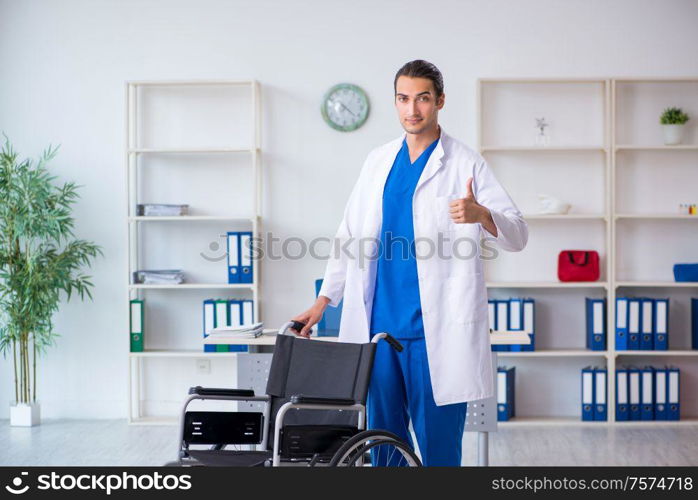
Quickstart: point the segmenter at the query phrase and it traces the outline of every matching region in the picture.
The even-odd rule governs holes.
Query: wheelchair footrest
[[[357,426],[327,425],[287,425],[282,428],[280,448],[282,458],[291,459],[308,459],[317,454],[321,457],[328,458],[332,456],[344,442],[359,432]]]

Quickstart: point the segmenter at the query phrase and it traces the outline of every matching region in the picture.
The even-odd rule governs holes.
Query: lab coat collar
[[[439,140],[426,165],[420,177],[416,186],[415,191],[419,190],[421,186],[438,172],[442,165],[442,159],[445,153],[443,143],[450,139],[441,125],[439,125],[440,131]],[[406,133],[403,133],[399,143],[400,145],[406,137]]]

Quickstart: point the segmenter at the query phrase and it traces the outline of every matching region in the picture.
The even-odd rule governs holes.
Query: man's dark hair
[[[400,68],[396,74],[394,81],[394,92],[396,95],[396,85],[400,76],[405,76],[413,78],[425,78],[431,80],[433,84],[437,98],[443,94],[444,89],[443,78],[441,73],[435,65],[424,60],[414,60],[407,63]]]

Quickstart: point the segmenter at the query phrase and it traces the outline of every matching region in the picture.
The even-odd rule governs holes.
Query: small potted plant
[[[10,424],[14,426],[31,426],[40,423],[40,409],[36,391],[37,357],[53,344],[57,335],[53,328],[52,317],[58,309],[63,295],[69,299],[74,294],[81,298],[91,297],[90,290],[93,286],[89,277],[82,272],[102,250],[92,242],[73,238],[74,220],[71,213],[78,196],[76,183],[54,184],[56,178],[49,174],[45,164],[56,155],[57,149],[47,149],[37,163],[27,160],[20,161],[7,140],[0,154],[0,242],[0,351],[6,358],[8,353],[13,360],[15,401],[10,406]]]
[[[684,126],[690,117],[679,108],[675,107],[671,107],[665,109],[660,118],[660,122],[663,126],[664,138],[664,143],[667,145],[673,145],[680,144],[682,139]]]

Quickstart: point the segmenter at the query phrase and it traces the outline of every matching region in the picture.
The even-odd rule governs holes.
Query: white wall
[[[392,105],[392,79],[400,64],[419,57],[434,62],[444,73],[447,99],[441,122],[449,133],[473,145],[475,138],[475,84],[478,77],[684,76],[697,74],[698,3],[690,0],[647,0],[413,1],[196,1],[0,1],[0,127],[23,155],[36,156],[48,143],[63,145],[52,169],[61,177],[85,185],[76,213],[78,235],[103,245],[106,255],[94,266],[95,299],[92,304],[66,303],[55,319],[60,338],[39,367],[39,393],[45,417],[122,417],[126,415],[126,355],[128,348],[125,283],[124,86],[125,79],[256,78],[263,86],[264,122],[265,226],[282,237],[292,235],[308,238],[333,234],[347,197],[367,150],[401,133]],[[263,304],[268,324],[276,325],[309,306],[313,297],[312,280],[323,273],[323,262],[269,262],[264,271]],[[330,85],[344,81],[360,84],[369,94],[373,110],[366,126],[348,135],[334,132],[323,123],[319,111],[320,98]],[[6,401],[13,399],[11,361],[0,360],[0,418]]]

